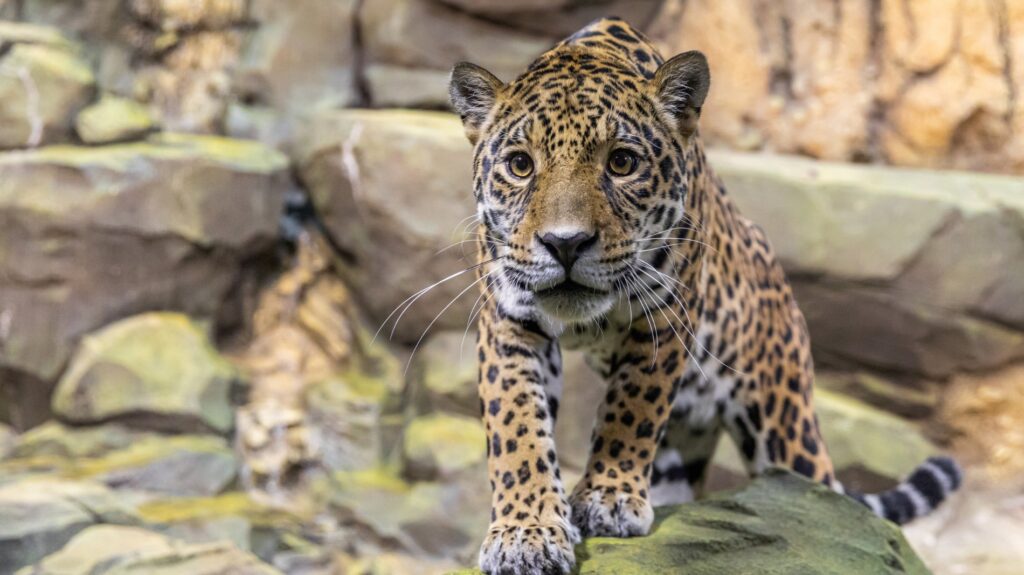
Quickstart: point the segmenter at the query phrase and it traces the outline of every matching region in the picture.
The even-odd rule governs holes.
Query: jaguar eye
[[[521,152],[512,155],[507,161],[508,171],[514,176],[521,179],[529,177],[533,172],[534,167],[533,162],[529,155]]]
[[[625,149],[619,149],[612,152],[608,160],[607,167],[608,171],[617,176],[628,176],[634,172],[638,164],[638,159],[635,153]]]

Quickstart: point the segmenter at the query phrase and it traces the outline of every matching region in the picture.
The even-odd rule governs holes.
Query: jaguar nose
[[[576,231],[565,233],[548,232],[538,236],[538,240],[547,250],[564,268],[568,272],[583,252],[597,243],[597,232]]]

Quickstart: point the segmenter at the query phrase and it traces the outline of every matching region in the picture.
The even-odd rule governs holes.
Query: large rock
[[[447,86],[439,81],[457,62],[469,60],[483,66],[505,81],[509,81],[521,73],[532,60],[551,46],[556,39],[526,32],[473,17],[461,11],[431,0],[377,0],[363,5],[359,18],[371,101],[377,104],[378,93],[382,101],[400,105],[427,105],[431,107],[448,107]],[[409,98],[404,98],[397,89],[419,81],[423,79],[421,87],[407,91]],[[376,70],[378,66],[389,67],[387,74]],[[424,75],[428,69],[437,75],[429,78]],[[408,70],[411,76],[402,76],[402,69]]]
[[[115,494],[100,484],[39,478],[22,480],[0,485],[0,558],[0,573],[7,575],[23,566],[33,564],[62,546],[78,532],[97,523],[133,524],[138,521],[130,507],[125,506]]]
[[[668,55],[696,48],[707,53],[715,84],[703,110],[702,131],[711,141],[745,149],[765,149],[839,160],[874,160],[906,165],[996,170],[1020,173],[1024,168],[1021,130],[1024,102],[1014,96],[1024,87],[1024,62],[1015,57],[1024,45],[1024,12],[1016,2],[1001,3],[997,9],[982,10],[971,4],[945,2],[940,10],[929,0],[881,0],[876,3],[837,4],[825,1],[763,5],[737,0],[665,0],[661,14],[652,20],[652,33]]]
[[[818,356],[852,359],[877,368],[941,379],[957,371],[993,369],[1024,355],[1024,271],[1016,263],[1024,253],[1024,184],[1019,179],[975,174],[858,166],[776,156],[718,152],[710,154],[711,163],[746,216],[764,227],[796,287],[797,298],[807,318]]]
[[[719,494],[692,504],[657,509],[652,533],[646,537],[622,539],[588,538],[576,548],[580,575],[623,575],[684,572],[690,575],[718,575],[724,573],[739,573],[843,575],[855,573],[928,575],[929,571],[907,543],[897,526],[875,516],[865,507],[820,485],[784,471],[772,471],[739,492]]]
[[[232,427],[233,413],[229,400],[231,387],[237,376],[233,366],[218,354],[202,329],[186,316],[174,313],[151,313],[132,317],[113,324],[85,338],[54,393],[52,410],[61,417],[74,423],[94,423],[121,418],[142,426],[181,430],[204,428],[225,432]]]
[[[480,400],[477,392],[478,362],[475,352],[476,332],[472,325],[470,330],[465,332],[446,331],[433,334],[418,350],[410,368],[410,400],[417,411],[422,413],[447,412],[480,417]]]
[[[19,575],[192,575],[273,575],[281,573],[250,554],[227,543],[201,545],[187,544],[147,530],[135,527],[99,525],[85,530],[73,538],[63,549],[33,566],[19,571]]]
[[[214,495],[224,490],[235,479],[237,464],[232,450],[225,439],[216,436],[184,435],[168,436],[156,433],[138,431],[116,424],[85,428],[72,428],[50,421],[19,436],[6,460],[0,461],[0,473],[11,478],[20,475],[45,473],[71,479],[88,479],[101,482],[110,487],[183,496]]]
[[[86,105],[93,96],[95,81],[89,65],[72,45],[55,29],[0,21],[0,42],[7,47],[0,57],[0,149],[33,147],[67,140],[72,132],[72,122],[77,111]]]
[[[243,275],[245,261],[269,248],[276,235],[288,179],[286,158],[258,144],[217,138],[159,134],[146,142],[98,148],[54,147],[0,156],[0,246],[0,312],[5,338],[0,354],[0,375],[19,400],[12,410],[20,428],[38,422],[46,415],[50,385],[57,379],[79,337],[124,316],[155,309],[183,311],[199,318],[229,317],[226,296]]]
[[[259,24],[246,45],[236,74],[237,90],[255,101],[285,112],[298,112],[318,107],[344,107],[356,101],[354,15],[356,0],[301,0],[284,3],[273,0],[255,0],[249,5],[250,17]]]
[[[475,237],[475,227],[467,224],[474,214],[475,206],[471,191],[470,148],[456,116],[431,112],[350,110],[319,113],[302,138],[299,155],[300,175],[322,220],[335,243],[349,256],[340,262],[341,274],[362,300],[370,316],[378,326],[411,295],[471,266],[476,261],[473,242],[457,243]],[[432,329],[463,329],[470,310],[480,291],[475,288],[465,289],[476,279],[471,271],[436,286],[410,306],[407,313],[391,315],[380,336],[388,337],[394,321],[403,315],[395,333],[400,340],[415,343],[436,315],[440,317]],[[452,299],[454,303],[443,314],[439,314]]]

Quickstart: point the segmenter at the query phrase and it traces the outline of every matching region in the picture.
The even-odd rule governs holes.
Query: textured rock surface
[[[0,21],[0,42],[6,47],[0,59],[0,149],[29,148],[66,140],[71,136],[74,116],[93,96],[95,87],[93,74],[88,64],[71,44],[55,29]]]
[[[146,107],[132,100],[116,97],[106,96],[96,103],[82,110],[75,119],[75,130],[79,138],[86,144],[104,144],[137,139],[155,128],[155,120]]]
[[[410,295],[471,265],[475,258],[471,243],[454,244],[474,236],[475,230],[464,226],[473,214],[469,155],[471,151],[460,124],[452,115],[427,112],[354,110],[329,112],[317,115],[302,139],[299,173],[328,232],[341,249],[352,256],[350,262],[340,262],[341,274],[360,297],[374,323],[379,325]],[[429,291],[405,312],[395,334],[399,340],[415,342],[437,314],[475,279],[468,272]],[[478,291],[469,289],[441,316],[433,329],[463,328]],[[388,337],[392,323],[387,324],[382,335]],[[398,161],[404,169],[393,169]]]
[[[0,573],[9,574],[23,566],[33,564],[61,547],[78,532],[96,523],[135,523],[137,519],[132,510],[121,502],[114,492],[99,484],[88,482],[76,482],[44,478],[31,478],[0,485],[0,551]]]
[[[0,460],[0,473],[9,478],[44,473],[70,479],[91,479],[113,488],[181,495],[211,495],[221,492],[235,479],[237,464],[234,454],[225,439],[213,436],[180,435],[168,436],[155,433],[135,431],[117,424],[88,428],[72,428],[50,421],[19,436],[6,460]]]
[[[439,413],[415,418],[408,423],[404,430],[403,452],[406,476],[418,479],[445,479],[471,468],[484,466],[486,454],[485,452],[486,436],[478,418]]]
[[[220,575],[228,573],[235,575],[273,575],[281,572],[261,562],[255,557],[226,543],[203,545],[188,545],[142,528],[101,525],[84,530],[76,536],[62,549],[33,566],[20,571],[18,575],[144,575]]]
[[[1016,97],[1024,80],[1024,62],[1016,56],[1024,46],[1024,10],[1018,2],[933,2],[929,0],[884,0],[874,3],[812,1],[763,5],[735,0],[667,0],[649,28],[669,53],[698,48],[708,55],[715,84],[704,110],[703,132],[713,141],[744,149],[763,149],[806,154],[825,159],[871,159],[905,165],[986,169],[1019,172],[1024,168],[1024,140],[1020,139],[1024,122],[1024,102]]]
[[[200,428],[226,432],[233,425],[233,412],[229,402],[231,387],[237,376],[232,365],[219,355],[201,328],[184,315],[171,313],[150,313],[122,320],[86,337],[57,386],[53,399],[53,410],[59,416],[74,423],[95,423],[119,418],[133,420],[135,424],[179,431]]]
[[[785,472],[772,472],[739,492],[717,495],[694,504],[658,509],[652,533],[645,538],[623,539],[595,538],[586,540],[576,548],[580,575],[621,575],[682,572],[695,575],[717,575],[723,573],[758,573],[773,574],[812,573],[824,575],[841,575],[849,573],[908,574],[928,574],[928,570],[907,543],[896,526],[872,515],[866,508],[826,488]]]
[[[10,153],[0,157],[0,247],[0,291],[5,339],[0,355],[0,370],[7,387],[23,401],[12,418],[24,428],[45,416],[49,389],[65,365],[77,340],[84,334],[126,315],[153,309],[180,310],[201,318],[215,318],[224,312],[226,295],[242,275],[245,261],[267,249],[275,237],[287,182],[285,158],[257,144],[209,137],[159,135],[146,142],[98,148],[52,147],[30,152]]]

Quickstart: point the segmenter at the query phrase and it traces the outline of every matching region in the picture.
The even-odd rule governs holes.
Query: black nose
[[[596,243],[597,233],[579,232],[562,235],[548,232],[537,237],[540,242],[556,260],[560,262],[566,271],[570,270],[582,252]]]

